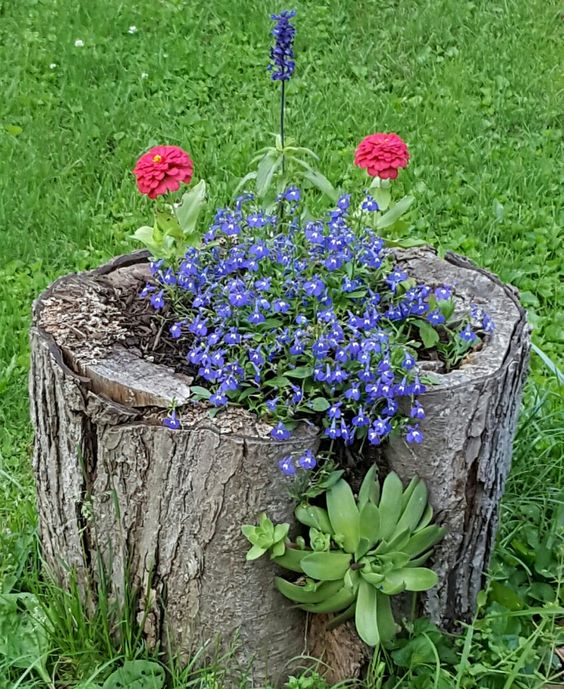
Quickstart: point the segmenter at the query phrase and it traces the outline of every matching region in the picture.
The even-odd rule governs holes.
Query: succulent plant
[[[427,488],[421,479],[413,478],[405,490],[398,475],[393,472],[386,477],[381,488],[376,476],[376,468],[372,467],[366,474],[356,500],[350,485],[342,478],[325,492],[326,509],[309,503],[300,504],[295,511],[296,520],[309,528],[309,548],[302,537],[294,543],[277,539],[275,547],[267,546],[265,540],[259,544],[262,551],[270,550],[272,559],[282,567],[301,575],[294,583],[277,576],[274,583],[280,592],[303,609],[312,613],[335,613],[330,626],[335,626],[354,617],[358,634],[365,643],[374,646],[393,638],[397,631],[391,608],[391,597],[404,591],[423,591],[435,586],[439,579],[434,571],[422,566],[430,556],[433,546],[444,536],[444,529],[431,523],[434,512],[428,502]],[[252,540],[254,557],[258,557],[257,542]],[[249,539],[250,527],[243,527],[243,532]]]

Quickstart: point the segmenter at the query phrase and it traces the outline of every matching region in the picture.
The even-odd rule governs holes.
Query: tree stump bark
[[[73,570],[83,591],[92,593],[103,569],[107,573],[111,594],[121,600],[127,583],[139,593],[137,613],[149,643],[177,648],[185,657],[213,639],[239,634],[239,660],[255,657],[254,676],[259,684],[268,676],[278,682],[291,671],[290,660],[308,651],[305,614],[293,608],[273,587],[273,565],[268,560],[245,563],[247,544],[240,532],[241,524],[254,522],[263,511],[275,521],[290,521],[293,507],[276,461],[292,450],[317,449],[316,429],[304,424],[286,444],[269,440],[270,427],[246,412],[229,410],[211,418],[205,406],[190,402],[190,378],[156,362],[131,344],[131,328],[124,299],[131,305],[148,274],[146,253],[136,252],[91,272],[60,278],[35,302],[31,335],[30,399],[35,436],[34,461],[41,538],[45,560],[58,580],[66,585]],[[439,521],[450,529],[434,558],[442,583],[425,598],[426,610],[443,625],[470,615],[495,536],[497,508],[510,463],[511,446],[528,356],[528,333],[525,316],[513,290],[456,255],[441,260],[429,248],[399,252],[397,257],[414,276],[430,284],[453,284],[460,307],[473,302],[488,309],[497,326],[493,337],[458,370],[444,375],[422,400],[427,412],[425,444],[413,449],[396,440],[385,452],[387,463],[406,479],[417,473],[426,479]],[[355,653],[349,626],[323,636],[318,624],[311,647],[331,654],[324,661],[339,668],[338,676],[354,675],[366,657],[363,649]],[[183,430],[171,431],[160,423],[173,399],[182,407]],[[339,647],[347,648],[347,660],[336,658]]]
[[[449,253],[443,261],[429,251],[412,251],[403,255],[402,266],[410,275],[429,284],[453,285],[460,303],[468,308],[472,302],[488,311],[495,324],[495,331],[481,350],[470,355],[459,369],[433,377],[436,382],[420,399],[427,415],[422,424],[426,440],[415,448],[398,439],[393,439],[384,451],[389,468],[394,470],[405,480],[416,474],[426,480],[437,523],[447,528],[447,536],[435,548],[432,565],[439,575],[439,585],[423,596],[424,610],[436,622],[447,628],[459,621],[469,620],[475,610],[476,598],[484,583],[484,571],[488,566],[495,541],[498,519],[498,510],[511,462],[512,446],[529,360],[530,340],[525,311],[521,306],[515,289],[502,283],[494,276],[460,256]]]

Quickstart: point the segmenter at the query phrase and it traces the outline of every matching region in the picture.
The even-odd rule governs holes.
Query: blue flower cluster
[[[296,30],[290,21],[296,14],[295,10],[290,11],[286,10],[277,15],[272,15],[275,25],[272,30],[272,34],[275,39],[275,43],[270,52],[270,56],[272,61],[268,68],[271,72],[271,78],[275,81],[288,81],[291,77],[295,68],[293,45]]]
[[[176,319],[170,327],[170,335],[186,344],[186,357],[196,374],[210,404],[218,408],[234,402],[273,422],[272,438],[287,441],[298,418],[321,424],[325,436],[331,441],[381,443],[392,433],[400,432],[408,443],[421,443],[424,437],[418,422],[426,415],[416,397],[426,390],[417,370],[418,332],[423,323],[468,349],[479,341],[469,317],[451,328],[446,320],[453,311],[452,292],[448,286],[433,287],[415,282],[394,260],[381,239],[358,214],[352,214],[350,195],[343,195],[323,219],[304,222],[300,216],[300,189],[289,187],[270,214],[255,207],[252,195],[241,195],[233,208],[219,209],[200,249],[190,248],[176,269],[157,263],[152,266],[156,284],[148,284],[141,294],[160,310],[169,299]],[[286,457],[281,468],[287,473],[295,472],[296,462]],[[312,459],[304,456],[296,464],[307,469]],[[164,422],[170,427],[178,427],[176,415]]]

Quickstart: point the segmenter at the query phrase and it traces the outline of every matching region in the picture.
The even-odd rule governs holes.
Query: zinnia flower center
[[[157,163],[162,161],[162,156],[158,154],[157,154],[152,158],[153,162],[157,162]]]

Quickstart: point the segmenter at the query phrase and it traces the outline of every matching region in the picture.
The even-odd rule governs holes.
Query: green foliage
[[[242,531],[246,538],[251,542],[252,546],[246,556],[246,560],[254,560],[271,550],[271,557],[280,557],[284,555],[285,549],[285,540],[289,530],[289,524],[280,524],[275,526],[267,516],[263,514],[257,527],[250,525],[243,525]]]
[[[330,623],[334,626],[354,617],[357,631],[364,642],[372,646],[390,641],[398,630],[391,611],[391,597],[404,591],[418,592],[431,588],[438,582],[434,571],[421,566],[431,554],[431,548],[444,536],[444,530],[431,524],[432,510],[427,502],[427,489],[421,479],[413,479],[405,490],[395,472],[388,475],[381,488],[376,479],[376,470],[373,466],[365,476],[357,500],[346,480],[339,479],[327,489],[325,495],[326,509],[307,503],[300,504],[295,511],[296,519],[309,529],[309,546],[286,543],[285,551],[279,557],[280,543],[270,546],[277,528],[263,515],[260,527],[243,527],[243,533],[254,544],[246,559],[254,559],[270,549],[272,559],[278,564],[302,575],[295,584],[277,576],[275,582],[279,592],[310,613],[338,613]],[[294,560],[289,561],[289,553],[294,553]]]
[[[143,226],[135,231],[131,238],[142,243],[151,253],[155,257],[170,261],[181,258],[185,252],[187,246],[198,246],[205,231],[205,225],[198,220],[206,202],[206,183],[202,180],[183,194],[180,202],[155,212],[155,221],[153,227]]]
[[[161,665],[151,661],[145,660],[133,660],[129,661],[125,661],[123,665],[108,676],[101,689],[162,689],[165,682],[165,673]]]
[[[289,183],[297,183],[302,187],[304,180],[306,187],[314,187],[334,203],[338,200],[339,193],[327,178],[314,166],[319,162],[319,158],[314,152],[307,148],[296,146],[294,140],[290,138],[283,145],[280,136],[277,134],[275,146],[263,148],[251,162],[251,166],[257,165],[256,169],[246,174],[237,187],[237,192],[246,189],[249,182],[253,180],[256,196],[267,210],[274,206],[276,196],[284,191]]]

